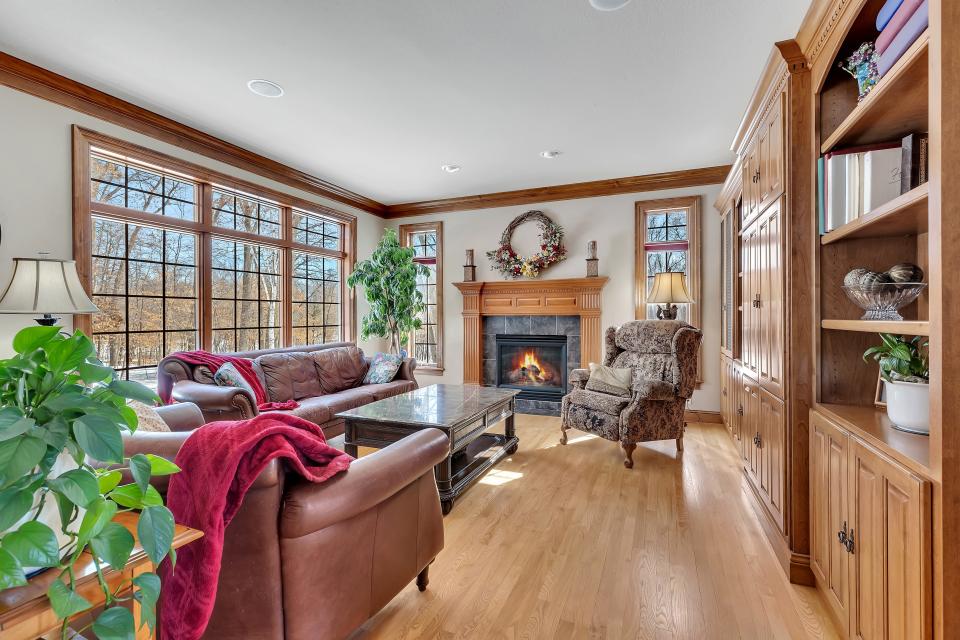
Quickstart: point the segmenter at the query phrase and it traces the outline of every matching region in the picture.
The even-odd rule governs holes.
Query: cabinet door
[[[785,94],[781,93],[761,127],[762,135],[764,142],[760,149],[760,202],[759,207],[761,211],[774,202],[784,191],[784,170],[785,150],[784,122]]]
[[[729,397],[730,395],[729,385],[730,369],[730,363],[726,358],[721,357],[720,375],[721,377],[720,406],[720,414],[723,423],[732,434],[732,421],[730,413]]]
[[[748,146],[745,152],[743,163],[743,188],[744,200],[741,214],[742,218],[741,222],[745,223],[753,218],[758,211],[759,203],[759,184],[760,174],[757,139],[753,139]]]
[[[743,446],[745,453],[746,468],[755,487],[760,487],[762,474],[762,462],[761,451],[758,445],[761,436],[760,431],[760,405],[759,386],[751,379],[744,375],[742,384],[744,413],[742,417],[743,431]]]
[[[743,238],[744,270],[744,280],[745,292],[744,301],[743,358],[744,366],[755,376],[758,372],[760,337],[760,299],[761,267],[760,260],[761,256],[758,225],[753,223],[745,232]]]
[[[931,632],[931,581],[930,484],[876,453],[873,449],[854,438],[850,442],[851,534],[853,541],[849,580],[853,588],[850,611],[850,636],[859,639],[927,639]]]
[[[783,396],[784,329],[783,298],[783,285],[784,271],[783,267],[782,198],[768,208],[761,216],[758,222],[759,274],[759,308],[758,373],[761,385],[779,398]]]
[[[849,586],[848,576],[850,555],[838,536],[840,532],[849,530],[847,502],[848,490],[848,435],[815,412],[811,412],[810,435],[811,566],[820,589],[846,636],[849,619]]]
[[[783,402],[761,388],[759,395],[759,428],[760,438],[759,442],[760,464],[760,489],[771,515],[781,531],[784,531],[785,455],[785,422]]]

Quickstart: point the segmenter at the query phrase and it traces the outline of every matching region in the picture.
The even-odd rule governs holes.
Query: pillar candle
[[[465,253],[465,266],[474,266],[474,249],[467,249]]]
[[[594,239],[588,242],[587,247],[588,259],[596,259],[597,255],[597,243]]]

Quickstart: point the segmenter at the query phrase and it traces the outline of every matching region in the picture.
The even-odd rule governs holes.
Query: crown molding
[[[662,190],[723,183],[731,168],[731,164],[709,167],[604,180],[532,188],[502,192],[392,205],[387,206],[386,217],[391,219],[445,212],[463,211],[517,205]]]
[[[304,191],[342,203],[385,218],[387,207],[383,204],[310,174],[293,168],[111,95],[0,51],[0,84],[112,123]]]

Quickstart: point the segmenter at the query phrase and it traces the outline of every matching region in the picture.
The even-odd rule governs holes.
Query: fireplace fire
[[[521,389],[520,398],[559,401],[566,391],[567,351],[566,336],[546,335],[541,336],[498,334],[496,338],[497,350],[497,386]]]

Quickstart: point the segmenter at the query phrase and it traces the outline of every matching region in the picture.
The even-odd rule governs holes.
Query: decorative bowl
[[[866,320],[885,320],[900,321],[905,320],[897,311],[914,301],[926,287],[927,283],[874,283],[865,285],[843,286],[842,288],[850,299],[865,311],[861,319]]]

